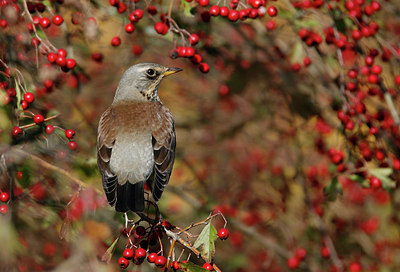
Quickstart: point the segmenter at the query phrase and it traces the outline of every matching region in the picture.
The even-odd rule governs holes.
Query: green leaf
[[[184,11],[185,16],[190,17],[194,17],[194,16],[191,11],[191,7],[189,3],[185,0],[181,0],[181,7]]]
[[[392,189],[396,187],[396,183],[389,177],[393,172],[392,168],[378,168],[374,169],[369,169],[369,173],[382,181],[382,187],[385,189]]]
[[[19,84],[18,85],[17,80],[15,80],[16,97],[17,99],[17,109],[21,111],[22,111],[22,108],[21,103],[23,95],[22,94]]]
[[[351,175],[349,175],[348,178],[359,183],[360,184],[364,187],[369,187],[369,181],[363,177],[355,174]]]
[[[329,201],[335,201],[337,197],[338,194],[342,194],[342,187],[340,182],[338,182],[338,178],[336,175],[332,180],[324,189],[324,193],[328,200]]]
[[[210,221],[203,229],[194,244],[195,249],[196,248],[200,248],[201,246],[200,252],[201,250],[201,255],[206,258],[208,262],[211,262],[212,257],[215,253],[215,240],[218,238],[217,231]]]
[[[107,263],[108,264],[111,260],[113,253],[114,250],[121,236],[120,234],[113,242],[107,250],[102,257],[102,261]]]
[[[179,265],[179,269],[183,271],[192,272],[206,272],[209,271],[195,264],[189,262],[185,263],[180,262]]]

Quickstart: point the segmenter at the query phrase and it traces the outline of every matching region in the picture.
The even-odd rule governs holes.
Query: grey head
[[[158,64],[152,63],[141,63],[133,66],[128,69],[124,74],[121,79],[116,92],[113,103],[114,104],[121,101],[136,101],[140,102],[155,101],[159,101],[158,92],[158,88],[163,78],[176,72],[183,71],[179,68],[168,68]]]

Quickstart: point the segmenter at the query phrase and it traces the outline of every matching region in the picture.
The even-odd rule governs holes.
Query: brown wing
[[[165,187],[168,183],[174,163],[175,155],[176,139],[174,123],[171,112],[165,107],[163,105],[160,112],[161,121],[161,125],[157,129],[153,131],[152,135],[152,139],[154,154],[154,180],[152,186],[152,194],[155,201],[159,200],[163,192]]]
[[[98,167],[102,177],[102,182],[105,193],[108,201],[111,206],[115,205],[116,198],[118,179],[116,175],[110,170],[110,160],[113,146],[115,142],[116,132],[114,118],[111,108],[108,108],[103,114],[100,119],[98,128],[97,151],[97,159]]]

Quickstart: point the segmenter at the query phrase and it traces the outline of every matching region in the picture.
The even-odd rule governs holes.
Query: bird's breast
[[[133,184],[138,182],[147,180],[152,172],[154,163],[154,157],[150,133],[136,133],[124,134],[122,133],[117,136],[112,152],[110,160],[110,168],[118,177],[119,183],[123,184],[127,181]]]
[[[119,184],[123,184],[127,181],[134,184],[138,182],[147,180],[153,171],[154,163],[154,156],[152,142],[152,131],[161,125],[159,112],[160,106],[154,103],[126,103],[113,106],[113,110],[115,118],[114,123],[117,127],[117,133],[110,160],[110,165],[111,171],[117,175]]]

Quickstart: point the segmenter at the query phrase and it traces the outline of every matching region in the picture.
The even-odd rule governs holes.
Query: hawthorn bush
[[[0,271],[7,271],[134,271],[210,271],[396,271],[400,265],[399,209],[400,132],[399,101],[400,73],[400,1],[391,0],[233,0],[229,1],[203,0],[160,1],[126,0],[95,1],[49,0],[0,0],[0,238]],[[183,68],[184,72],[161,85],[160,96],[172,111],[176,122],[177,156],[170,183],[158,207],[151,204],[143,215],[128,214],[129,219],[109,208],[102,190],[95,155],[97,121],[110,102],[124,69],[139,62],[155,62],[166,66]]]

